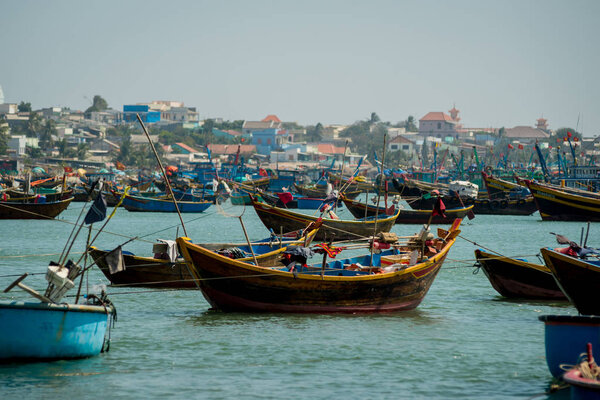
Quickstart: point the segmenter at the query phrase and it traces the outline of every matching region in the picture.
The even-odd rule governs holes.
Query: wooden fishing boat
[[[504,179],[498,178],[488,174],[482,171],[482,179],[487,190],[488,195],[488,199],[492,200],[499,198],[501,199],[507,197],[510,193],[510,192],[527,190],[526,186],[523,186],[518,183],[508,181]]]
[[[414,210],[400,209],[395,224],[426,224],[429,222],[432,224],[452,224],[455,219],[459,218],[463,218],[473,209],[473,205],[470,206],[453,209],[448,209],[444,210],[445,216],[439,215],[435,215],[430,219],[433,211],[427,210]],[[385,207],[379,207],[379,212],[377,213],[377,206],[373,205],[369,205],[356,200],[352,200],[342,197],[343,202],[350,212],[357,218],[364,217],[365,215],[370,216],[379,215],[379,217],[388,215]]]
[[[525,181],[535,200],[542,219],[546,221],[585,221],[600,222],[600,194],[573,189],[565,189],[554,185],[544,184],[527,180]]]
[[[594,316],[550,315],[541,315],[538,320],[544,322],[545,328],[545,347],[546,361],[549,369],[552,375],[557,378],[561,378],[565,371],[561,367],[561,365],[573,365],[577,364],[580,354],[586,349],[587,343],[591,343],[594,348],[600,348],[600,316]]]
[[[598,300],[598,293],[600,293],[600,260],[592,261],[575,258],[548,248],[543,248],[540,250],[546,265],[551,271],[563,292],[580,313],[586,315],[600,315],[600,303]]]
[[[327,185],[301,185],[294,183],[294,188],[297,192],[303,196],[313,198],[325,198],[328,196],[327,189]],[[353,199],[357,197],[363,190],[346,190],[342,193],[348,198]]]
[[[429,253],[430,246],[425,246],[426,252],[423,258],[420,253],[422,246],[417,240],[396,249],[384,251],[380,254],[366,255],[342,259],[338,254],[338,259],[322,264],[295,266],[291,270],[285,266],[268,268],[253,265],[224,257],[191,242],[185,238],[178,238],[177,242],[193,273],[198,279],[203,295],[213,307],[225,311],[320,313],[364,313],[389,312],[414,309],[421,303],[438,273],[459,232],[460,219],[456,222],[449,231],[437,230],[440,237],[428,243],[440,250]],[[413,264],[410,259],[415,255]]]
[[[566,300],[565,296],[558,286],[550,270],[542,264],[531,263],[526,260],[502,256],[486,252],[480,249],[476,249],[475,254],[478,264],[483,270],[490,282],[492,286],[500,295],[510,298],[545,299],[557,299]]]
[[[115,273],[111,273],[106,257],[110,252],[91,246],[90,254],[99,268],[108,280],[114,285],[137,286],[163,288],[196,289],[197,285],[184,259],[179,257],[172,262],[166,253],[155,253],[154,257],[137,256],[129,252],[123,252],[124,270]],[[311,243],[318,230],[318,226],[304,235],[299,232],[292,232],[282,237],[268,238],[260,241],[252,242],[252,252],[246,243],[215,243],[201,244],[205,248],[244,262],[254,262],[253,251],[259,264],[266,267],[278,265],[283,251],[290,245],[307,245]]]
[[[530,215],[537,211],[537,205],[532,195],[527,197],[518,199],[500,198],[491,200],[489,199],[478,199],[474,200],[473,205],[474,206],[473,211],[475,214],[490,215]]]
[[[139,196],[127,195],[123,201],[123,205],[128,211],[141,212],[177,212],[175,205],[171,199],[148,198]],[[194,202],[180,201],[182,202],[177,202],[180,212],[185,213],[195,213],[202,212],[209,208],[213,203],[210,201],[200,201]]]
[[[292,211],[287,209],[276,207],[253,200],[252,204],[256,212],[263,223],[268,229],[272,229],[275,232],[286,231],[293,231],[301,229],[311,222],[322,220],[323,224],[316,237],[317,240],[325,240],[335,238],[335,240],[349,240],[358,239],[371,236],[380,232],[389,232],[393,226],[398,215],[398,212],[390,216],[385,215],[377,219],[370,217],[353,220],[344,220],[328,218],[323,218]]]
[[[69,205],[73,199],[72,197],[63,200],[52,202],[31,203],[27,203],[8,201],[0,201],[0,219],[43,219],[54,218],[64,211]]]
[[[38,202],[42,196],[46,202],[54,202],[62,200],[73,197],[73,189],[69,189],[64,191],[48,192],[41,192],[33,194],[25,194],[24,192],[10,189],[6,191],[10,201],[20,202],[27,203],[33,203]]]

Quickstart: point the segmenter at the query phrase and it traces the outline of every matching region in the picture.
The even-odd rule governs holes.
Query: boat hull
[[[569,192],[532,182],[526,181],[528,187],[534,197],[542,219],[546,221],[585,221],[600,222],[600,198],[588,197]]]
[[[579,355],[586,350],[587,343],[592,343],[593,348],[600,348],[600,317],[592,316],[545,315],[541,315],[538,320],[545,322],[545,347],[547,366],[554,377],[560,378],[565,371],[559,366],[563,364],[573,365],[577,364]]]
[[[3,362],[15,360],[32,359],[64,359],[89,357],[99,354],[102,350],[109,317],[112,312],[111,308],[96,306],[16,302],[0,302],[0,326],[11,329],[0,329],[0,358]]]
[[[531,263],[522,260],[490,254],[479,249],[474,251],[476,258],[492,286],[499,294],[505,297],[512,298],[545,299],[567,300],[565,296],[558,286],[550,270],[543,265]]]
[[[4,202],[0,201],[0,219],[43,219],[54,218],[67,209],[74,197],[70,197],[70,198],[56,202],[36,203],[20,203]]]
[[[600,293],[600,266],[542,247],[541,252],[547,267],[551,270],[557,281],[559,286],[581,314],[588,315],[600,315],[600,303],[598,300],[598,293]]]
[[[478,199],[474,201],[474,214],[491,215],[531,215],[537,211],[537,206],[534,197],[530,196],[527,198],[516,200],[517,199],[511,200],[504,199],[496,200]]]

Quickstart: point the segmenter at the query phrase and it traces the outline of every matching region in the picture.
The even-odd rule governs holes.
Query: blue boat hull
[[[0,302],[0,357],[0,361],[7,361],[29,359],[65,359],[90,357],[100,353],[103,346],[109,318],[112,309],[99,306],[36,303],[14,302]]]
[[[587,343],[592,343],[593,348],[600,348],[600,317],[596,316],[576,316],[554,315],[543,315],[538,318],[545,323],[545,338],[546,360],[550,371],[554,377],[560,378],[565,372],[559,365],[564,364],[575,365],[581,353],[585,352]]]

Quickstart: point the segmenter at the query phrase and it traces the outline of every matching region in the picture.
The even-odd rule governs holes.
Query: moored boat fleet
[[[0,302],[0,325],[16,327],[12,332],[0,328],[0,360],[77,358],[92,356],[106,349],[115,306],[105,294],[82,296],[70,303],[63,302],[64,292],[76,286],[91,267],[98,268],[114,287],[125,286],[199,290],[213,308],[224,311],[316,313],[367,313],[390,312],[414,309],[423,301],[460,233],[461,221],[479,214],[528,216],[538,211],[542,220],[597,222],[600,217],[600,194],[556,182],[552,183],[520,178],[512,180],[495,177],[487,171],[480,172],[485,192],[472,182],[455,180],[445,183],[420,181],[407,174],[380,174],[372,182],[358,174],[358,169],[351,175],[326,170],[315,183],[279,182],[277,171],[238,174],[212,173],[210,164],[201,171],[175,171],[161,177],[116,180],[109,172],[99,180],[97,175],[67,176],[53,180],[54,186],[41,189],[40,179],[27,177],[21,186],[7,180],[0,196],[0,219],[54,219],[73,202],[84,201],[85,221],[78,221],[75,237],[84,226],[110,220],[117,212],[200,213],[228,204],[248,207],[264,225],[269,237],[251,241],[239,216],[246,242],[208,243],[200,237],[188,237],[182,220],[184,235],[172,240],[159,240],[145,256],[123,251],[123,244],[102,250],[88,240],[84,250],[93,262],[82,267],[65,255],[49,267],[47,275],[48,287],[43,294],[23,284],[26,274],[6,288],[5,293],[21,288],[39,302]],[[600,264],[596,250],[587,246],[587,237],[576,243],[556,234],[562,248],[541,248],[538,263],[502,255],[485,247],[475,251],[475,257],[494,289],[505,298],[570,301],[581,315],[547,315],[540,317],[546,327],[546,357],[551,374],[561,378],[565,372],[559,365],[570,364],[579,372],[568,371],[564,378],[577,388],[582,376],[587,380],[584,389],[597,390],[587,372],[582,374],[580,354],[589,347],[587,365],[593,371],[592,349],[600,349],[600,310],[596,296],[600,291]],[[420,225],[414,235],[400,237],[391,232],[396,223]],[[34,346],[31,339],[42,325],[53,329]],[[51,343],[58,331],[65,340]],[[106,206],[114,207],[110,216]]]

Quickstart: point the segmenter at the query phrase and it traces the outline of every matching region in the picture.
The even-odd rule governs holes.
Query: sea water
[[[107,290],[118,311],[118,320],[111,334],[110,351],[89,359],[66,361],[0,364],[0,399],[132,399],[192,399],[283,399],[491,399],[568,398],[568,390],[546,395],[552,379],[545,362],[544,327],[537,317],[544,314],[578,314],[569,303],[558,301],[519,301],[503,299],[491,286],[483,272],[475,273],[473,251],[479,247],[537,262],[540,247],[557,246],[552,231],[579,242],[582,223],[542,222],[538,213],[531,216],[481,216],[462,222],[462,231],[424,301],[416,310],[380,315],[309,315],[226,313],[213,310],[197,290],[180,291],[108,286]],[[41,291],[45,288],[44,274],[49,260],[57,260],[84,204],[75,202],[56,220],[0,220],[0,291],[25,272],[34,273],[23,282]],[[124,248],[140,255],[150,256],[155,238],[171,239],[184,234],[176,214],[156,213],[132,213],[120,208],[93,244],[109,250],[133,237],[139,237]],[[202,214],[184,214],[188,236],[196,242],[239,242],[245,240],[237,215],[241,215],[250,237],[257,240],[269,235],[251,207],[226,206],[218,212],[214,206]],[[95,266],[84,282],[84,290],[97,290],[108,282]],[[89,231],[82,228],[70,258],[78,259]],[[0,299],[30,300],[28,295],[16,288],[0,295]],[[396,225],[392,230],[401,236],[418,232],[419,225]],[[598,247],[598,224],[591,224],[589,245]],[[349,217],[348,211],[340,211],[340,217]]]

